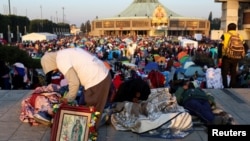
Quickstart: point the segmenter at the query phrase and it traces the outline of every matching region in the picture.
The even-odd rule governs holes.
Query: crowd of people
[[[60,103],[67,103],[75,101],[78,96],[77,104],[81,105],[94,106],[102,113],[108,104],[116,102],[129,101],[136,103],[146,100],[151,93],[151,89],[164,88],[169,88],[171,93],[177,97],[178,103],[195,115],[201,118],[205,123],[209,124],[218,123],[212,112],[212,104],[206,94],[201,88],[206,88],[201,83],[197,83],[199,77],[205,77],[205,75],[201,76],[196,72],[188,77],[184,76],[185,82],[177,78],[176,70],[182,70],[185,62],[190,61],[197,55],[205,56],[213,60],[211,64],[204,64],[201,68],[208,67],[216,68],[220,67],[220,59],[217,65],[217,57],[222,58],[222,69],[226,69],[225,64],[227,60],[223,59],[224,55],[221,51],[223,46],[216,43],[205,44],[203,43],[196,47],[192,45],[186,46],[181,46],[176,42],[167,37],[151,37],[143,36],[129,37],[108,36],[92,37],[71,36],[51,41],[43,41],[18,43],[19,48],[27,51],[31,57],[40,57],[43,71],[46,78],[47,84],[56,84],[59,86],[68,86],[67,94],[60,98]],[[225,83],[225,74],[223,70],[221,83],[224,85],[222,88],[234,87],[236,76],[231,74],[231,84]],[[4,75],[8,74],[7,65],[1,72],[3,82],[6,82]],[[185,61],[181,60],[180,54],[184,54],[188,56]],[[101,123],[99,119],[96,125],[98,127]],[[1,85],[2,89],[6,89],[5,85]],[[236,30],[233,28],[229,28],[229,31]],[[79,99],[79,89],[82,88],[80,92],[80,97]],[[56,79],[61,81],[50,81]],[[148,64],[153,64],[150,68]],[[206,68],[203,70],[206,74]],[[236,72],[236,67],[235,70],[230,72]],[[20,77],[24,77],[22,74]],[[13,89],[17,89],[15,86]]]
[[[76,35],[59,38],[58,40],[46,41],[38,41],[34,42],[30,41],[26,41],[19,43],[14,44],[19,47],[21,50],[25,50],[32,58],[40,58],[47,52],[57,51],[68,48],[81,48],[96,55],[99,59],[109,62],[117,72],[117,67],[129,67],[121,63],[125,59],[134,64],[141,70],[148,62],[155,61],[153,55],[157,54],[167,59],[156,63],[161,63],[161,70],[166,69],[163,67],[167,67],[168,71],[171,67],[171,62],[176,59],[177,54],[184,49],[177,42],[173,42],[172,39],[174,37],[169,38],[161,37],[150,37],[142,36],[132,37],[126,36],[122,37],[114,36],[106,36],[96,37],[88,36],[83,37]],[[197,48],[190,46],[188,47],[188,51],[191,56],[194,56],[195,52],[200,52],[208,55],[210,45],[202,44]],[[31,83],[38,83],[35,77],[33,80],[31,75],[38,76],[36,71],[29,68],[26,68],[28,78],[36,82],[28,82]],[[8,80],[12,83],[7,88],[14,88],[11,78]],[[8,64],[9,72],[12,70],[12,64]],[[27,81],[23,86],[18,88],[26,88]],[[6,86],[1,86],[2,89],[6,88]],[[0,65],[4,66],[6,62],[5,62]],[[170,63],[165,63],[168,59]],[[34,84],[32,88],[38,84]]]

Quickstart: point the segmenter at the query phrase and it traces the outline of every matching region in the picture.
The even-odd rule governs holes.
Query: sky
[[[62,22],[63,20],[69,24],[74,24],[79,27],[82,23],[84,23],[89,20],[91,21],[96,18],[97,15],[100,18],[108,18],[117,15],[128,7],[134,0],[0,0],[0,13],[4,15],[9,14],[9,1],[10,3],[11,14],[23,16],[27,16],[30,20],[37,19],[47,19],[51,20],[56,23],[57,22]],[[215,3],[214,0],[159,0],[159,2],[171,10],[180,15],[190,17],[204,18],[207,19],[211,11],[213,18],[220,18],[222,13],[221,8],[221,3]]]

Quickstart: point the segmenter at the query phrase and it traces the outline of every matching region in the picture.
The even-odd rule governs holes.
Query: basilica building
[[[175,36],[188,35],[194,35],[195,33],[199,33],[209,37],[210,23],[207,19],[191,17],[186,17],[179,14],[173,11],[166,7],[157,0],[134,0],[130,5],[121,12],[116,15],[112,17],[106,18],[99,18],[98,16],[92,21],[91,26],[92,30],[89,34],[94,36],[107,35],[137,35],[156,36],[160,36],[165,35],[163,36],[171,35]]]

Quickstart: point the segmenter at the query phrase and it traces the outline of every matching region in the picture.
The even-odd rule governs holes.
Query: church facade
[[[92,22],[92,29],[90,35],[96,36],[105,35],[116,35],[120,36],[125,35],[136,35],[157,36],[161,36],[172,35],[176,36],[187,35],[194,35],[195,33],[199,33],[209,37],[210,22],[206,19],[191,17],[185,17],[178,14],[169,9],[163,5],[157,0],[134,0],[127,8],[120,13],[112,17],[99,19],[97,16]]]

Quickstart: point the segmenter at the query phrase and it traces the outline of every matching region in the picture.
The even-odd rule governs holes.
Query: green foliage
[[[39,19],[33,19],[35,20],[31,20],[29,28],[30,33],[31,32],[45,32],[54,33],[56,30],[57,28],[58,31],[63,29],[65,30],[63,31],[68,30],[70,29],[70,25],[65,23],[60,23],[56,24],[51,21],[47,20],[48,19],[43,20]]]
[[[219,18],[213,18],[211,10],[208,17],[208,19],[210,23],[210,30],[219,30],[220,29],[221,19]]]
[[[221,19],[219,18],[215,18],[209,23],[211,24],[210,29],[211,30],[219,30],[220,29]]]
[[[212,12],[210,11],[208,19],[211,23],[212,20]]]
[[[4,34],[4,38],[7,39],[8,37],[8,25],[12,34],[13,33],[14,36],[12,40],[16,41],[17,39],[17,34],[18,32],[24,34],[25,30],[24,26],[25,27],[28,27],[29,25],[29,19],[26,17],[22,16],[10,15],[6,16],[4,15],[0,15],[0,33],[3,33]]]
[[[0,22],[1,20],[0,25],[0,33],[3,33],[4,39],[7,39],[8,35],[7,32],[8,34],[8,25],[10,25],[11,21],[10,22],[10,18],[0,14]]]
[[[86,22],[81,24],[80,30],[84,33],[86,33],[87,31],[87,33],[91,31],[91,24],[89,20]]]
[[[14,64],[15,62],[19,62],[23,63],[26,67],[31,68],[41,68],[40,59],[34,59],[30,57],[26,51],[22,50],[21,51],[18,47],[12,46],[0,46],[0,56],[1,56],[0,60],[6,62],[8,62],[10,64]]]
[[[83,22],[80,27],[80,30],[83,31],[81,32],[86,31],[85,24]]]
[[[22,33],[23,36],[25,33],[38,32],[45,32],[54,33],[56,30],[61,32],[65,32],[70,30],[70,25],[66,23],[57,23],[59,24],[53,23],[53,22],[46,19],[38,19],[32,20],[30,21],[27,17],[23,16],[9,15],[1,15],[0,13],[0,33],[3,33],[4,39],[8,40],[8,25],[10,28],[10,32],[14,35],[12,39],[13,42],[18,41],[17,34],[19,29],[19,33]],[[88,30],[90,30],[90,27],[88,27]]]

